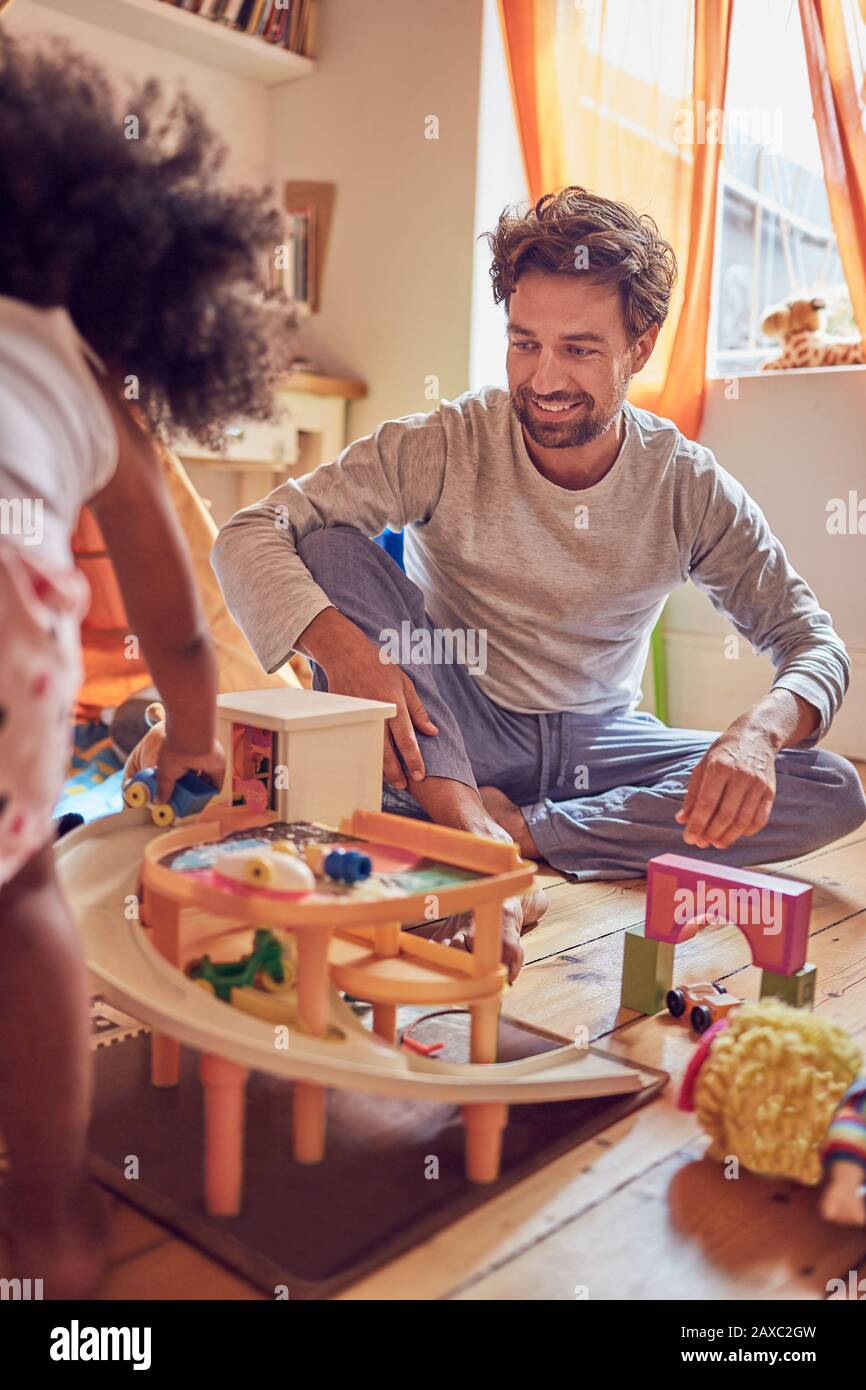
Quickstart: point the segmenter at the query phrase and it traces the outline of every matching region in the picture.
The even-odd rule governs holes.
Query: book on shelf
[[[202,18],[222,24],[237,31],[305,56],[314,57],[317,0],[162,0],[162,2],[198,15]]]
[[[285,292],[298,302],[308,305],[312,311],[316,308],[316,210],[313,204],[291,209],[288,215],[290,257],[290,266],[284,282]]]
[[[285,292],[306,306],[310,313],[318,313],[321,307],[322,278],[334,208],[335,187],[333,183],[310,180],[291,180],[284,183],[283,202],[288,224],[288,237],[293,248],[292,279],[287,273],[282,283]]]

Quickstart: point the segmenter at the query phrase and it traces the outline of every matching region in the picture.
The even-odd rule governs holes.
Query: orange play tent
[[[115,708],[134,692],[152,683],[144,660],[127,654],[130,650],[129,627],[114,570],[96,519],[88,509],[83,509],[73,541],[76,564],[90,583],[91,605],[82,625],[84,680],[78,699],[79,716],[92,716],[104,708]],[[179,460],[166,449],[160,451],[168,490],[187,541],[202,604],[216,650],[221,693],[277,686],[309,685],[304,658],[294,657],[274,675],[265,674],[242,632],[227,609],[209,557],[218,530],[207,507]]]

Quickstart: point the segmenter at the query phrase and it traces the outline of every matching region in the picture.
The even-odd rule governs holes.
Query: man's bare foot
[[[9,1238],[12,1277],[43,1281],[43,1298],[57,1300],[86,1298],[93,1292],[104,1271],[107,1259],[105,1210],[103,1200],[93,1184],[87,1183],[78,1200],[72,1205],[67,1219],[51,1228],[43,1222],[33,1229],[24,1229],[12,1220]]]
[[[537,849],[521,810],[501,790],[492,786],[481,786],[479,791],[485,810],[511,837],[518,846],[524,859],[538,860],[542,857]]]

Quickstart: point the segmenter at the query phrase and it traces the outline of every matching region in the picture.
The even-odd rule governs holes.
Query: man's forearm
[[[275,671],[288,659],[296,645],[296,636],[328,602],[327,596],[315,582],[298,554],[293,531],[280,524],[282,518],[277,506],[266,499],[257,506],[238,513],[222,528],[214,544],[211,560],[228,607],[266,671]]]
[[[341,649],[345,650],[346,643],[368,640],[355,623],[331,605],[323,609],[305,628],[298,637],[295,644],[296,649],[315,662],[327,672],[331,655]]]
[[[819,711],[805,699],[784,688],[775,688],[736,720],[730,727],[747,728],[766,737],[776,752],[799,743],[813,734],[820,723]]]

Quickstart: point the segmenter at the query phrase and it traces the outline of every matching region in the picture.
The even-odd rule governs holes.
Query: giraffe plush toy
[[[866,363],[866,353],[862,339],[833,338],[822,331],[824,301],[818,298],[808,299],[795,299],[768,309],[762,323],[762,332],[767,336],[780,339],[782,347],[781,355],[761,364],[761,370],[775,370],[858,364]]]

